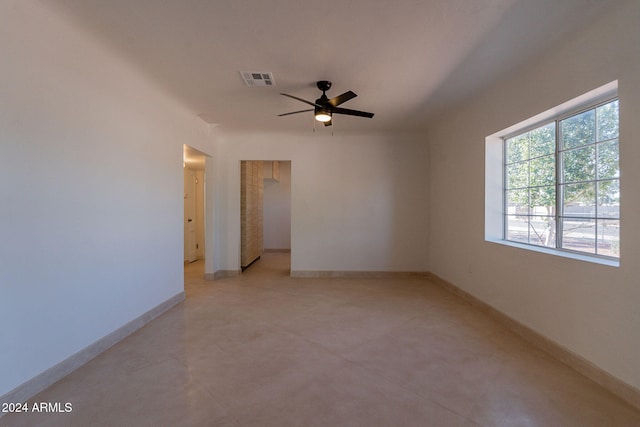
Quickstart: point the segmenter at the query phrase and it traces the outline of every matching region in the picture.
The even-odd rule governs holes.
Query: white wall
[[[412,135],[357,135],[323,132],[301,135],[262,133],[221,132],[219,136],[217,186],[217,229],[221,230],[216,249],[218,254],[216,270],[239,270],[240,203],[239,164],[241,160],[291,160],[292,233],[291,237],[292,271],[425,271],[429,268],[425,256],[427,249],[427,150],[423,137]]]
[[[434,123],[428,137],[430,148],[430,222],[430,259],[432,271],[635,387],[640,387],[640,262],[640,143],[640,34],[637,30],[640,19],[640,1],[619,2],[608,14],[511,75]],[[486,136],[619,78],[622,188],[622,207],[621,266],[616,268],[508,247],[484,241],[484,142]]]
[[[290,249],[291,245],[291,162],[287,161],[279,161],[280,179],[276,182],[265,180],[264,185],[263,233],[265,249]],[[264,167],[272,166],[270,162],[267,162]]]
[[[203,124],[162,92],[134,68],[66,21],[45,2],[4,0],[0,4],[0,162],[0,372],[0,396],[170,298],[183,291],[182,173],[182,143],[206,149],[211,143]]]

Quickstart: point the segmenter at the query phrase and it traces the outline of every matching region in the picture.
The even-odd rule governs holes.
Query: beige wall
[[[209,143],[206,126],[132,66],[60,16],[50,10],[46,2],[0,1],[0,95],[0,192],[2,199],[0,206],[0,342],[0,396],[8,392],[183,291],[183,164],[183,143],[206,150]]]
[[[218,148],[217,218],[220,235],[215,249],[218,255],[216,270],[237,270],[239,266],[239,196],[240,160],[292,160],[291,198],[292,208],[291,228],[292,270],[335,271],[341,270],[362,271],[425,271],[429,268],[425,256],[427,249],[427,150],[423,137],[416,135],[368,134],[319,134],[295,135],[289,134],[228,132],[220,131]]]
[[[461,107],[434,122],[428,136],[430,147],[430,261],[432,271],[635,387],[640,387],[640,310],[640,167],[640,31],[640,1],[619,2],[607,15],[562,42],[539,58],[534,58],[523,69],[517,70]],[[484,145],[485,137],[616,79],[619,79],[622,188],[621,265],[617,268],[518,249],[484,241]]]

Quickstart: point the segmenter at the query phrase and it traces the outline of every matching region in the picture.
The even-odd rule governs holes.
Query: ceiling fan
[[[324,123],[325,126],[332,126],[332,114],[339,114],[348,115],[371,118],[375,115],[372,113],[338,107],[339,105],[358,96],[353,91],[348,91],[340,95],[330,99],[326,96],[326,92],[331,88],[331,81],[317,81],[317,88],[322,91],[322,96],[313,102],[291,95],[282,92],[281,95],[294,99],[313,106],[314,108],[291,112],[277,115],[280,117],[305,112],[314,111],[314,115],[316,120]]]

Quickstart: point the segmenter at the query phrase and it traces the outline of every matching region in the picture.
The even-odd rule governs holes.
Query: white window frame
[[[559,120],[588,109],[593,108],[599,104],[618,96],[618,82],[614,81],[560,105],[486,137],[485,142],[485,240],[491,242],[518,248],[616,267],[620,265],[619,259],[593,254],[569,251],[561,248],[552,248],[505,240],[505,205],[504,196],[505,192],[504,165],[504,142],[505,138],[526,132],[553,121]]]

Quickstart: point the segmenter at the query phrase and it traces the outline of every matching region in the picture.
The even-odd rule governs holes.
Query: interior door
[[[189,169],[185,169],[184,188],[184,223],[185,249],[184,251],[185,261],[189,262],[193,262],[197,260],[196,217],[196,176],[195,171]]]

